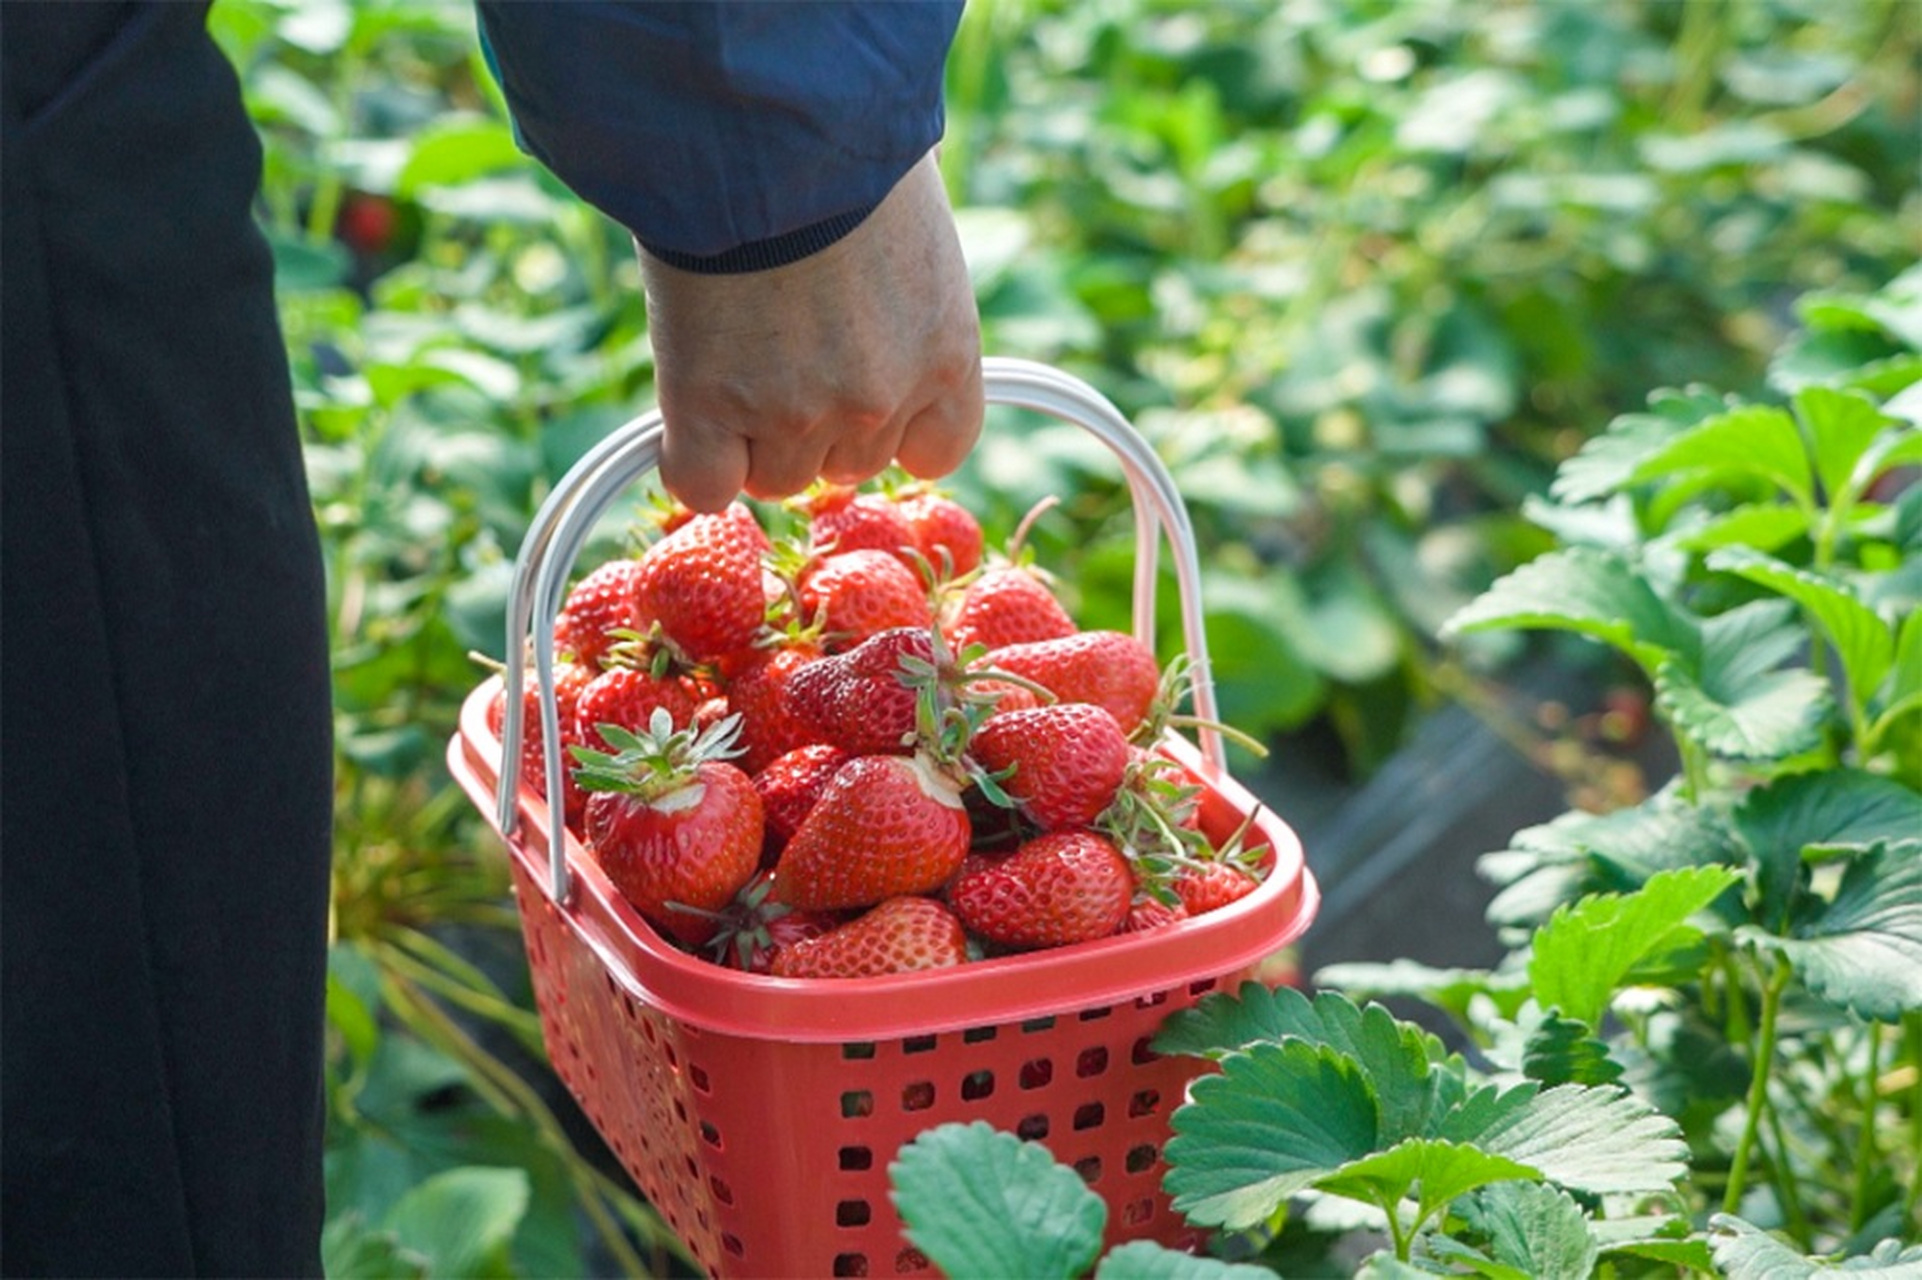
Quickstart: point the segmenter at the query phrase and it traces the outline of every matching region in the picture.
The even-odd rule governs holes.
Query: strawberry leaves
[[[1614,1086],[1470,1086],[1466,1069],[1429,1034],[1374,1005],[1358,1008],[1344,996],[1325,992],[1311,1001],[1293,990],[1272,991],[1250,984],[1235,996],[1215,995],[1172,1017],[1155,1046],[1162,1052],[1196,1053],[1219,1058],[1220,1075],[1199,1079],[1171,1122],[1176,1134],[1166,1149],[1176,1207],[1198,1222],[1240,1229],[1267,1221],[1296,1193],[1312,1190],[1371,1203],[1388,1214],[1398,1242],[1422,1228],[1463,1194],[1491,1183],[1546,1180],[1583,1193],[1667,1191],[1682,1172],[1685,1149],[1673,1122]],[[1416,1201],[1411,1222],[1398,1216],[1409,1197]]]

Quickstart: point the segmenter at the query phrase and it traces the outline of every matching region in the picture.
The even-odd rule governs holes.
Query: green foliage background
[[[1699,381],[1761,394],[1766,360],[1796,323],[1791,300],[1813,289],[1873,290],[1922,248],[1922,10],[1904,0],[1289,0],[1271,3],[975,0],[949,62],[949,133],[941,155],[974,272],[989,350],[1061,363],[1111,395],[1166,456],[1197,516],[1223,714],[1286,748],[1307,730],[1338,741],[1347,776],[1362,777],[1394,750],[1433,693],[1438,626],[1490,581],[1550,544],[1517,513],[1585,439],[1656,387]],[[338,1272],[434,1264],[445,1213],[507,1223],[457,1269],[574,1274],[583,1265],[573,1215],[581,1205],[620,1267],[662,1273],[671,1247],[617,1180],[581,1156],[544,1095],[500,859],[439,762],[461,698],[480,678],[469,651],[500,655],[508,563],[545,488],[591,443],[650,403],[651,353],[627,238],[517,152],[464,3],[221,0],[210,21],[240,70],[267,155],[261,217],[277,249],[282,313],[330,571],[340,754],[331,1267]],[[1086,626],[1123,623],[1132,586],[1125,491],[1078,433],[997,418],[956,486],[1001,536],[1044,493],[1067,499],[1036,536]],[[542,1167],[563,1173],[522,1183],[462,1171]],[[1482,657],[1497,662],[1516,641],[1489,635]]]

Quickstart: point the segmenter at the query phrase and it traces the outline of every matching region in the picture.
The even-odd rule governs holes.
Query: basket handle
[[[981,362],[986,403],[1036,411],[1087,430],[1110,448],[1121,462],[1135,508],[1136,542],[1133,624],[1134,635],[1153,650],[1160,537],[1166,532],[1175,568],[1184,642],[1193,677],[1191,696],[1195,715],[1205,723],[1219,720],[1208,657],[1196,545],[1188,513],[1171,476],[1151,446],[1112,403],[1082,379],[1048,366],[1016,358],[988,357]],[[566,473],[536,513],[518,553],[508,609],[505,691],[521,689],[529,639],[537,678],[547,796],[563,796],[558,713],[554,689],[554,618],[560,612],[565,584],[595,525],[629,486],[656,468],[660,459],[663,419],[657,408],[634,419],[599,442]],[[502,834],[511,836],[518,826],[523,699],[505,696],[496,816]],[[568,903],[573,888],[565,857],[564,805],[550,800],[548,844],[551,894],[558,905]],[[1206,727],[1197,730],[1197,743],[1207,766],[1225,774],[1220,734]]]

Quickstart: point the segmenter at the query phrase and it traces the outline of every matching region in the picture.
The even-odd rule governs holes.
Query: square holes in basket
[[[1159,1190],[1168,1114],[1180,1102],[1195,1063],[1155,1055],[1150,1044],[1166,1014],[1202,994],[1185,986],[1118,1003],[1014,1022],[869,1042],[806,1044],[745,1040],[678,1021],[613,983],[570,964],[563,1015],[549,1021],[550,1040],[572,1041],[599,1069],[567,1072],[599,1129],[706,1270],[713,1274],[927,1275],[929,1262],[905,1242],[889,1194],[888,1167],[902,1144],[941,1122],[979,1120],[1045,1146],[1108,1201],[1113,1237],[1180,1241],[1184,1228]],[[770,1216],[765,1205],[778,1194],[786,1212]],[[764,1135],[779,1129],[783,1139],[772,1148]]]

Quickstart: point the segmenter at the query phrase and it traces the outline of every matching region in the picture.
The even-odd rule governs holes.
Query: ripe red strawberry
[[[806,640],[797,640],[768,647],[754,647],[732,664],[727,693],[729,707],[742,718],[740,767],[751,774],[758,773],[777,757],[821,738],[817,728],[794,706],[789,683],[800,669],[821,659],[824,653],[817,643]]]
[[[800,595],[804,615],[811,620],[819,618],[832,650],[847,649],[880,632],[897,627],[927,627],[932,617],[926,589],[916,573],[888,552],[864,549],[828,556],[806,573],[801,582]]]
[[[556,643],[559,650],[573,655],[575,661],[591,672],[599,669],[610,648],[622,638],[616,632],[643,629],[634,587],[641,568],[639,560],[619,559],[606,562],[589,573],[568,593],[556,625]]]
[[[839,747],[822,742],[800,747],[778,757],[752,776],[752,781],[763,802],[765,819],[764,862],[771,864],[818,801],[835,773],[853,757]]]
[[[554,684],[562,754],[565,822],[578,830],[587,798],[572,776],[569,749],[580,742],[577,720],[577,704],[594,677],[591,671],[575,663],[560,662],[553,667]],[[534,671],[528,670],[523,679],[521,778],[540,797],[546,798],[546,780],[538,685]],[[505,712],[504,690],[488,704],[487,725],[498,740],[502,732]]]
[[[1171,925],[1189,917],[1186,907],[1178,902],[1170,904],[1147,895],[1139,895],[1133,901],[1120,931],[1125,933],[1142,932]]]
[[[640,559],[641,568],[634,583],[639,616],[646,625],[656,626],[681,656],[693,662],[714,662],[747,647],[760,631],[767,606],[760,561],[768,542],[748,508],[737,502],[721,514],[698,515],[649,548]]]
[[[799,504],[809,517],[809,540],[811,551],[820,556],[860,550],[878,550],[901,559],[903,549],[916,547],[915,531],[898,504],[880,494],[862,493],[851,486],[823,485]]]
[[[1090,703],[1062,703],[994,714],[975,733],[969,750],[976,762],[998,777],[1001,787],[1031,821],[1045,831],[1090,825],[1113,800],[1129,764],[1132,750],[1111,713]]]
[[[785,848],[776,866],[775,899],[803,909],[839,909],[869,906],[898,895],[931,892],[947,882],[969,852],[970,826],[956,785],[923,756],[864,756],[853,759],[837,772]]]
[[[577,778],[589,794],[584,821],[584,836],[612,883],[642,915],[683,944],[698,946],[715,934],[719,914],[752,878],[759,867],[763,830],[762,802],[747,776],[723,759],[731,750],[736,724],[727,722],[706,732],[675,728],[665,710],[657,710],[644,734],[613,728],[604,731],[617,751],[610,754],[577,747]]]
[[[1199,916],[1228,905],[1254,891],[1259,882],[1248,872],[1227,862],[1211,862],[1197,868],[1188,868],[1175,879],[1173,886],[1189,916]]]
[[[1160,673],[1154,654],[1135,637],[1115,631],[1089,631],[1053,639],[1017,644],[994,650],[989,657],[992,666],[1043,685],[1064,702],[1088,702],[1108,709],[1126,734],[1132,734],[1148,715],[1160,686]]]
[[[899,754],[912,749],[916,723],[917,690],[903,678],[908,675],[902,659],[933,665],[933,637],[924,626],[893,628],[874,635],[851,650],[800,667],[787,680],[789,703],[798,718],[811,728],[814,740],[831,742],[856,755]]]
[[[958,648],[978,643],[994,651],[1005,646],[1069,636],[1078,631],[1075,623],[1044,582],[1029,568],[1010,567],[987,570],[961,588],[961,594],[945,609],[944,628]]]
[[[984,538],[980,524],[969,511],[951,498],[932,491],[925,491],[903,498],[898,505],[912,533],[917,551],[933,567],[955,577],[971,572],[979,565],[983,554]]]
[[[906,896],[884,900],[860,917],[820,937],[783,947],[774,957],[770,970],[774,976],[792,978],[850,978],[876,976],[958,965],[968,960],[966,932],[949,908],[930,898]]]
[[[998,946],[1026,949],[1065,945],[1110,936],[1122,927],[1135,892],[1134,874],[1114,844],[1104,837],[1086,830],[1047,832],[1023,844],[1016,852],[994,864],[957,877],[948,892],[949,903],[971,933]]]
[[[783,948],[825,934],[843,922],[837,914],[794,910],[771,899],[772,876],[763,875],[750,882],[720,915],[716,931],[706,947],[717,963],[755,973],[768,973],[775,956]]]
[[[597,749],[614,750],[598,729],[602,724],[612,724],[637,733],[647,728],[656,709],[666,709],[675,727],[685,727],[694,720],[696,701],[692,692],[681,678],[672,674],[655,675],[651,670],[616,666],[603,671],[581,692],[576,710],[580,741]]]

